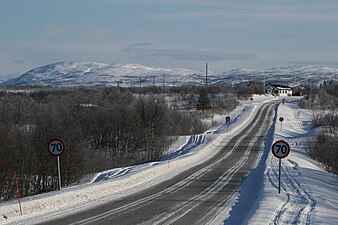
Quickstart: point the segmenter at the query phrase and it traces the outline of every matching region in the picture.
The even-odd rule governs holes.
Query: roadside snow
[[[277,122],[274,120],[264,143],[264,150],[257,165],[242,184],[238,194],[233,197],[233,204],[225,207],[224,212],[211,224],[230,224],[230,222],[249,224],[335,224],[338,219],[338,181],[337,176],[328,173],[321,169],[319,164],[308,157],[305,152],[304,141],[316,133],[309,131],[309,123],[311,119],[311,113],[305,110],[297,109],[295,98],[287,98],[287,104],[279,106],[276,114]],[[184,137],[180,137],[178,141],[168,153],[168,155],[156,162],[104,171],[95,175],[88,183],[76,186],[69,187],[62,190],[22,199],[23,216],[19,216],[19,210],[16,200],[0,203],[0,224],[32,224],[47,218],[58,217],[62,214],[70,214],[76,210],[80,210],[97,205],[109,200],[118,199],[124,196],[144,189],[170,178],[212,157],[220,148],[218,144],[223,140],[227,140],[234,135],[240,132],[242,127],[253,117],[259,105],[277,98],[264,96],[254,96],[253,101],[249,101],[238,107],[229,115],[232,119],[229,128],[225,124],[225,117],[216,118],[223,123],[203,134]],[[278,195],[278,161],[270,154],[271,143],[282,138],[291,144],[291,153],[287,159],[283,159],[282,184],[282,192]],[[282,131],[278,119],[281,115],[285,118]],[[243,219],[243,210],[250,213]]]
[[[329,173],[322,169],[319,163],[311,159],[306,153],[306,147],[305,143],[307,139],[312,137],[317,133],[313,130],[310,130],[310,125],[312,114],[307,110],[298,109],[296,99],[288,98],[286,105],[280,104],[278,108],[277,119],[273,141],[284,140],[290,144],[291,148],[291,153],[287,158],[282,160],[282,178],[281,194],[278,194],[278,160],[270,152],[270,147],[264,151],[269,151],[263,178],[264,180],[263,186],[251,212],[243,224],[337,224],[338,218],[338,176]],[[281,115],[285,119],[282,126],[278,120]]]
[[[22,199],[23,216],[21,216],[17,202],[14,200],[0,204],[0,224],[30,224],[42,219],[47,218],[57,217],[61,214],[67,214],[100,204],[104,201],[114,200],[149,187],[171,178],[188,169],[208,159],[218,152],[221,148],[219,144],[223,139],[228,139],[240,131],[243,126],[253,117],[258,107],[262,102],[274,100],[268,97],[262,96],[251,102],[244,102],[228,115],[232,118],[230,126],[225,126],[225,115],[222,124],[202,134],[185,137],[185,142],[179,139],[180,144],[172,145],[178,149],[168,151],[168,155],[163,157],[157,162],[155,162],[104,171],[95,175],[88,183],[80,185],[64,188],[60,191],[56,191],[35,196],[27,197]]]

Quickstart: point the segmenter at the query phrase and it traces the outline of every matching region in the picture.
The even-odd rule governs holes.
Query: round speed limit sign
[[[50,141],[49,140],[48,146],[48,150],[49,154],[53,155],[54,156],[59,156],[63,154],[65,149],[65,145],[63,141],[62,140],[58,138],[55,138]]]
[[[284,158],[288,156],[290,152],[290,148],[289,144],[285,141],[281,140],[277,141],[272,145],[272,153],[276,158],[280,158],[280,159]]]

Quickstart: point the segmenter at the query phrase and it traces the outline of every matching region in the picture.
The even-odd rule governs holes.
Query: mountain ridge
[[[155,67],[148,67],[143,65],[137,64],[107,63],[97,62],[59,62],[38,67],[28,71],[17,78],[9,80],[4,82],[5,85],[32,85],[55,86],[114,86],[118,85],[125,86],[152,86],[154,81],[156,86],[165,85],[169,86],[192,85],[205,85],[205,72],[187,69],[175,69]],[[263,70],[251,69],[235,69],[224,72],[208,72],[208,84],[225,84],[232,85],[255,81],[261,81],[265,80],[266,83],[272,83],[285,84],[291,86],[296,86],[306,83],[317,84],[327,80],[333,80],[338,78],[338,68],[334,68],[325,66],[297,65],[283,67],[275,67]]]

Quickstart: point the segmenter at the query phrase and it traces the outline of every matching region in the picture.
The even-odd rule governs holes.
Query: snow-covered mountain
[[[122,86],[129,86],[140,85],[140,79],[142,86],[147,85],[152,85],[154,76],[156,85],[159,82],[163,83],[164,75],[165,74],[167,82],[176,82],[196,81],[196,77],[199,77],[198,72],[192,70],[182,69],[150,68],[142,65],[134,64],[99,63],[95,62],[61,62],[35,68],[31,70],[14,80],[7,82],[7,84],[22,85],[53,85],[76,86],[80,85],[85,86],[114,86],[118,83]]]
[[[154,81],[156,86],[161,86],[165,81],[165,85],[205,85],[205,72],[185,69],[154,68],[136,64],[96,63],[98,62],[60,62],[33,69],[25,73],[16,79],[9,80],[4,84],[19,85],[36,85],[89,86],[115,86],[118,84],[122,86],[146,86],[153,85]],[[338,74],[338,69],[321,66],[289,66],[291,67],[272,68],[265,70],[258,70],[238,69],[225,72],[208,72],[208,84],[222,83],[227,84],[238,84],[253,81],[264,81],[274,83],[284,84],[292,86],[308,83],[313,83],[318,84],[323,81],[336,79]]]

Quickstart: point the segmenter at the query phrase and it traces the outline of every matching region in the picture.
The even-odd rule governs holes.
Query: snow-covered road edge
[[[248,217],[242,224],[328,224],[337,224],[338,218],[338,176],[329,173],[322,169],[319,163],[311,159],[306,153],[304,144],[307,138],[313,137],[315,133],[309,130],[309,127],[305,127],[305,124],[310,124],[312,116],[311,112],[299,109],[296,101],[289,100],[285,105],[280,104],[278,108],[277,119],[282,115],[285,119],[282,130],[279,122],[276,123],[276,127],[272,142],[282,139],[287,141],[291,147],[291,153],[287,158],[282,160],[282,187],[281,194],[278,194],[278,159],[274,158],[269,149],[263,178],[264,182],[257,199]]]
[[[26,224],[39,218],[52,217],[57,217],[62,213],[70,213],[76,210],[82,210],[85,208],[92,207],[98,204],[102,204],[102,202],[120,198],[124,196],[141,190],[157,184],[165,180],[169,179],[190,168],[210,158],[218,152],[222,146],[220,143],[227,140],[239,132],[253,117],[258,108],[257,106],[274,99],[265,100],[265,101],[250,103],[244,112],[241,109],[241,119],[236,120],[230,127],[229,131],[215,134],[207,136],[204,143],[196,147],[194,151],[170,161],[169,166],[166,161],[150,163],[142,165],[140,169],[134,171],[134,173],[127,173],[123,176],[108,181],[91,184],[78,185],[73,187],[65,188],[60,192],[53,192],[30,197],[22,199],[22,204],[24,215],[20,216],[19,208],[15,201],[11,201],[0,205],[0,223]],[[212,134],[217,130],[217,128],[205,133]]]

